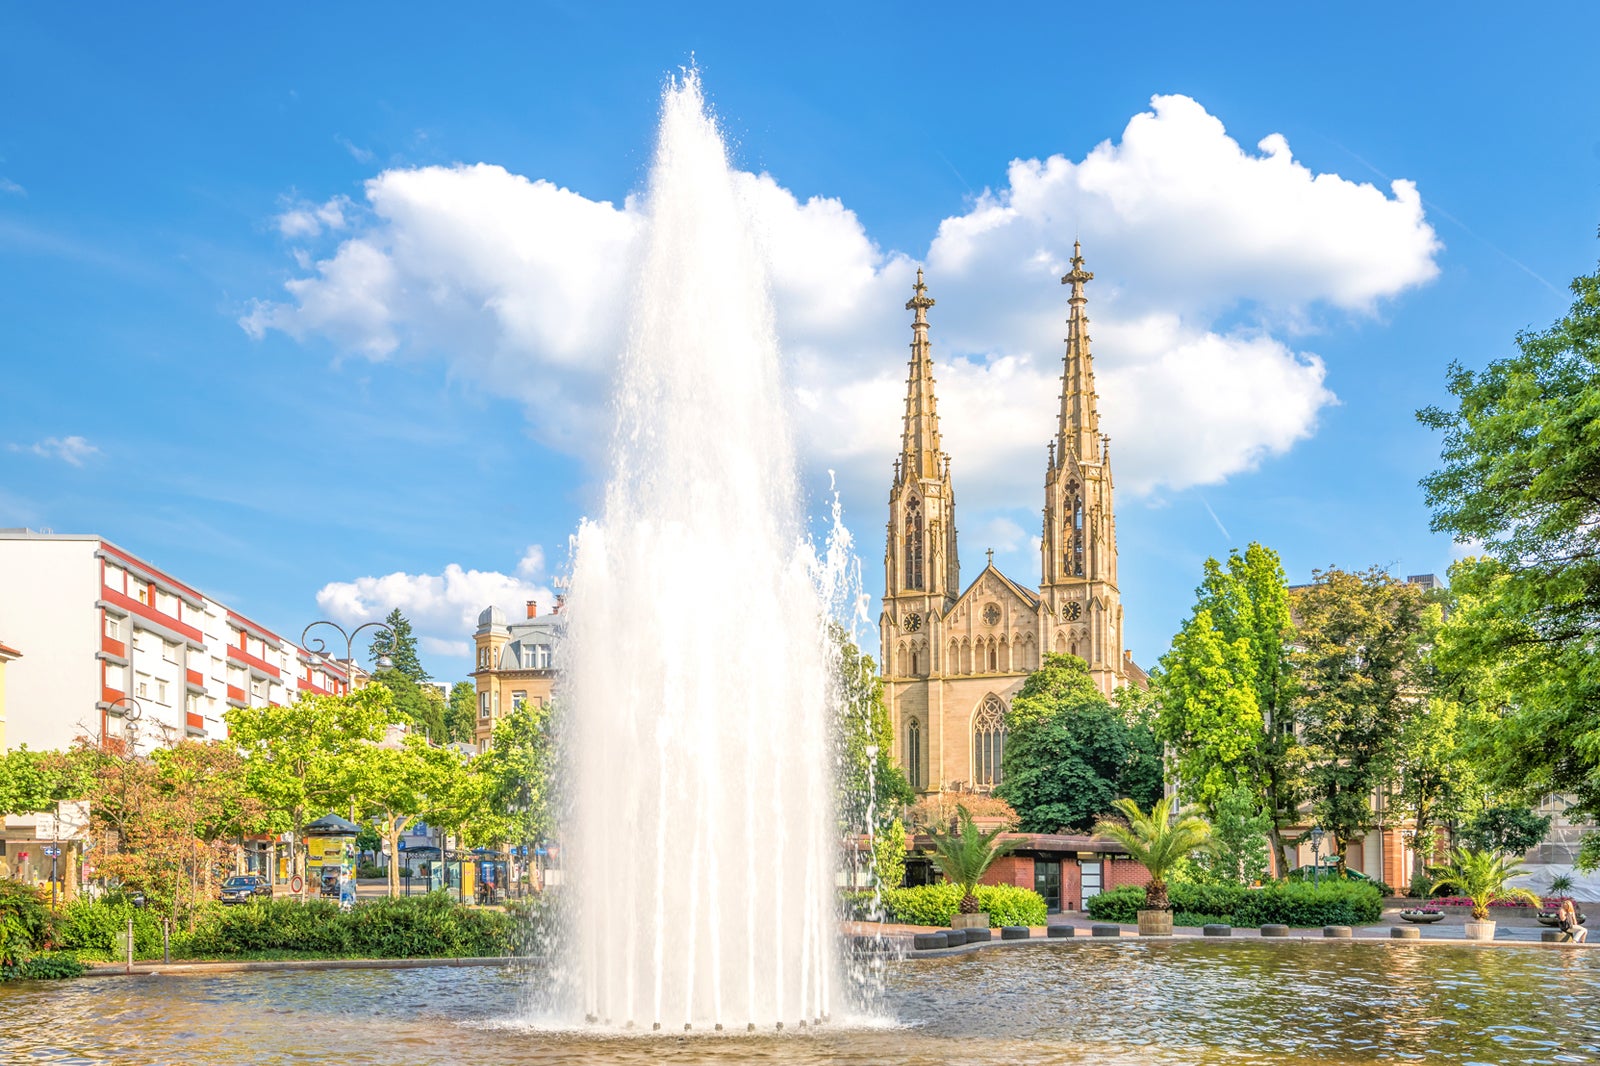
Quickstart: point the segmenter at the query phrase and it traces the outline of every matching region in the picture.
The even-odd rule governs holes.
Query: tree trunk
[[[973,892],[967,891],[961,900],[959,906],[959,912],[963,914],[974,914],[979,912],[980,908],[979,901]]]
[[[400,894],[398,843],[400,828],[399,820],[385,812],[385,829],[388,846],[388,884],[390,898],[397,898]]]
[[[1164,881],[1152,880],[1146,888],[1146,909],[1153,910],[1170,910],[1170,900],[1167,886]]]
[[[1274,817],[1269,832],[1269,859],[1270,863],[1269,872],[1274,880],[1284,877],[1286,846],[1283,839],[1281,828]]]

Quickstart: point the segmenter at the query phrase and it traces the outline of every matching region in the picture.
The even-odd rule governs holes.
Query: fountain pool
[[[885,976],[884,1020],[867,1025],[831,1024],[814,1031],[616,1037],[585,1030],[550,1030],[529,1022],[526,971],[496,968],[245,973],[198,977],[93,978],[73,982],[0,986],[0,1057],[12,1062],[231,1065],[242,1063],[357,1066],[365,1064],[765,1063],[780,1066],[922,1063],[1002,1064],[1458,1062],[1524,1064],[1587,1062],[1600,1058],[1600,1005],[1590,991],[1600,979],[1600,951],[1384,943],[1127,941],[1004,946],[954,957],[890,963]]]

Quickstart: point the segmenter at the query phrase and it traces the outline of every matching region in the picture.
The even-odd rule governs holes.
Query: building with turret
[[[1070,272],[1060,280],[1070,288],[1058,427],[1045,453],[1040,580],[1036,587],[1021,584],[994,567],[993,558],[968,586],[961,585],[951,456],[942,451],[927,312],[933,307],[921,269],[906,309],[913,312],[911,349],[900,455],[895,459],[889,501],[880,638],[884,692],[897,740],[897,759],[917,792],[988,791],[1000,782],[1008,703],[1047,653],[1072,654],[1084,659],[1099,689],[1108,695],[1123,684],[1145,685],[1146,677],[1124,648],[1109,440],[1100,430],[1084,286],[1092,277],[1076,244]]]
[[[488,750],[496,722],[521,704],[528,703],[543,707],[550,703],[556,676],[554,654],[566,621],[560,615],[562,601],[558,598],[554,613],[540,617],[535,601],[526,601],[526,618],[510,621],[501,609],[492,605],[480,613],[475,634],[475,664],[473,675],[477,696],[478,717],[474,741],[479,752]]]

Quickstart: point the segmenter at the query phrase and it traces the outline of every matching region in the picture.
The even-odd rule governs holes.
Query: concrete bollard
[[[1001,940],[1019,940],[1031,938],[1031,928],[1024,926],[1009,926],[1001,928]]]
[[[1353,931],[1351,927],[1339,925],[1329,925],[1324,927],[1322,935],[1326,938],[1353,938]]]
[[[1558,930],[1554,929],[1541,930],[1540,942],[1548,942],[1557,943],[1561,942],[1562,933]]]
[[[1397,926],[1391,928],[1390,936],[1394,939],[1420,939],[1420,930],[1414,926]]]
[[[992,939],[992,934],[990,928],[969,928],[964,930],[965,936],[965,943],[969,944],[987,942]]]
[[[1075,934],[1075,929],[1073,926],[1061,925],[1052,925],[1047,927],[1047,938],[1072,938]]]
[[[1120,926],[1112,924],[1094,924],[1091,929],[1091,937],[1121,937],[1121,930]]]
[[[1232,929],[1231,925],[1225,924],[1215,923],[1213,924],[1207,924],[1202,927],[1202,935],[1205,937],[1231,937]]]
[[[916,950],[926,950],[941,949],[949,946],[947,934],[939,932],[937,933],[919,933],[914,935],[913,943]]]
[[[1260,936],[1265,937],[1290,937],[1290,931],[1288,925],[1278,924],[1265,924],[1260,927]]]

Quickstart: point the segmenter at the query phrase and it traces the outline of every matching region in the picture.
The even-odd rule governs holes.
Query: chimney
[[[530,619],[537,617],[537,604],[535,600],[525,600],[526,610],[526,617]]]
[[[565,594],[558,594],[556,597],[555,604],[553,610],[553,614],[560,614],[565,602],[566,597]]]

